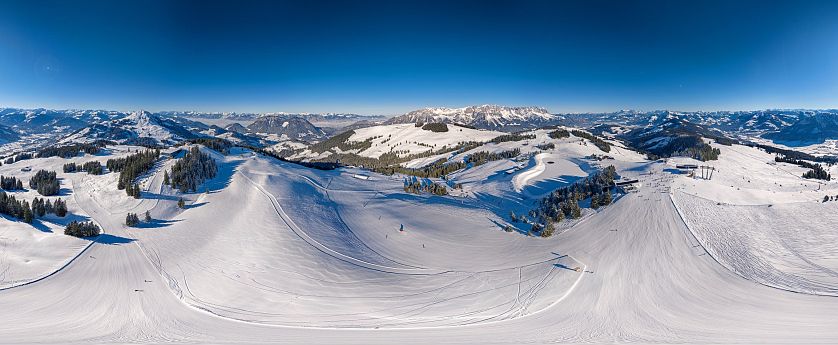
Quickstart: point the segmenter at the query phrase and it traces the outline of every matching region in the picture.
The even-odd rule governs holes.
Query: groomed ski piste
[[[404,193],[402,178],[348,168],[329,171],[313,170],[237,148],[226,156],[205,148],[219,163],[219,175],[203,185],[198,193],[181,194],[163,185],[163,171],[175,161],[166,158],[141,179],[142,199],[132,199],[116,188],[116,175],[61,174],[61,164],[122,156],[138,147],[115,146],[98,156],[34,159],[1,166],[0,173],[27,179],[38,169],[57,170],[72,218],[40,218],[33,227],[7,218],[0,220],[0,343],[331,343],[380,344],[615,343],[835,343],[838,281],[837,203],[819,202],[824,194],[838,195],[838,185],[802,179],[800,167],[773,162],[772,156],[750,147],[723,147],[713,178],[705,181],[677,173],[674,165],[688,159],[651,162],[624,148],[615,147],[603,162],[585,158],[599,151],[592,145],[575,138],[556,140],[556,148],[532,155],[527,161],[499,160],[452,174],[452,181],[463,183],[463,195],[442,197]],[[639,179],[641,187],[546,239],[503,230],[510,210],[526,211],[538,197],[587,175],[597,165],[615,165],[621,177]],[[63,225],[73,219],[93,219],[106,233],[90,241],[62,235]],[[155,220],[135,228],[124,226],[126,212],[143,213],[148,210]],[[188,202],[183,210],[175,205],[182,195]],[[542,132],[527,147],[545,139]],[[520,143],[500,143],[497,150]]]

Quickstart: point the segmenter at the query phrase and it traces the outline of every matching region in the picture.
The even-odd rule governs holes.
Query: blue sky
[[[0,106],[24,107],[224,111],[353,112],[371,114],[395,114],[426,106],[462,106],[474,104],[539,105],[555,112],[670,109],[693,110],[787,108],[837,108],[838,100],[838,1],[658,1],[298,1],[227,1],[78,1],[0,1]]]

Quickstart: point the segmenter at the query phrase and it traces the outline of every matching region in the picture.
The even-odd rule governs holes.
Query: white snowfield
[[[0,343],[344,343],[365,344],[510,343],[831,343],[838,341],[838,298],[818,294],[788,292],[757,280],[770,274],[746,276],[722,259],[723,243],[740,238],[728,231],[698,228],[689,214],[684,222],[678,210],[700,202],[684,197],[688,184],[703,182],[669,175],[662,164],[623,159],[601,163],[616,165],[623,176],[641,178],[643,187],[551,239],[540,239],[502,231],[508,208],[494,206],[486,196],[465,198],[404,194],[401,179],[349,169],[326,171],[311,170],[238,150],[227,156],[214,155],[220,162],[219,176],[205,185],[209,193],[187,194],[186,210],[176,208],[177,195],[162,184],[163,169],[173,161],[162,162],[152,174],[140,178],[145,191],[142,201],[127,198],[122,191],[115,191],[112,173],[92,178],[84,184],[64,184],[75,203],[70,212],[87,215],[107,231],[65,266],[42,280],[0,291]],[[836,258],[827,243],[808,248],[809,241],[834,239],[823,226],[793,239],[787,250],[804,256],[778,268],[790,282],[829,291],[837,286],[820,267],[830,267]],[[499,160],[455,175],[465,182],[488,178],[491,187],[477,190],[503,199],[510,195],[517,174],[505,175],[510,163]],[[124,227],[125,212],[150,212],[156,220],[139,228]],[[0,225],[5,231],[33,231],[3,218]],[[578,174],[579,165],[549,173],[556,176]],[[522,208],[532,198],[506,199]],[[806,259],[814,264],[804,267],[790,266]],[[678,206],[670,198],[670,185],[681,186],[672,192]],[[753,252],[760,259],[771,260],[767,253]],[[715,204],[704,203],[700,210],[715,209]],[[17,246],[6,246],[2,252],[18,251]],[[43,165],[45,160],[35,159],[26,164]],[[570,162],[583,157],[567,155]]]
[[[823,202],[824,195],[838,196],[838,183],[801,178],[805,169],[791,164],[774,162],[773,156],[757,149],[735,145],[731,147],[716,145],[722,152],[718,161],[701,163],[718,169],[711,180],[678,178],[673,196],[680,212],[698,239],[721,264],[743,277],[768,286],[790,291],[817,295],[838,296],[838,202]]]

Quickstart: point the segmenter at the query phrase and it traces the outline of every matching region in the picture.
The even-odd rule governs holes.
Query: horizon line
[[[172,112],[207,114],[237,114],[270,115],[317,115],[340,114],[366,116],[378,116],[391,117],[403,115],[416,110],[435,108],[459,109],[476,106],[495,106],[513,108],[522,108],[529,107],[546,109],[551,115],[571,115],[604,114],[623,112],[651,113],[658,112],[693,113],[706,113],[776,111],[838,111],[838,107],[811,108],[801,107],[771,108],[731,109],[701,110],[679,110],[663,108],[648,110],[628,108],[606,111],[555,112],[544,106],[532,105],[506,105],[486,103],[466,106],[430,106],[418,108],[405,112],[385,114],[379,113],[366,113],[347,111],[333,111],[321,112],[299,111],[215,111],[189,110],[175,110],[171,109],[159,110],[149,110],[144,108],[131,110],[111,109],[96,107],[85,108],[79,107],[31,107],[9,106],[0,106],[0,110],[13,109],[27,111],[43,110],[54,111],[92,111],[119,112],[128,114],[140,111],[146,111],[152,113],[163,113]]]

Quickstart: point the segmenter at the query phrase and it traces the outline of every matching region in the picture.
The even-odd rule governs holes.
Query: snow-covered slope
[[[719,160],[701,163],[681,158],[671,160],[671,164],[690,163],[712,166],[715,170],[711,179],[694,178],[678,175],[673,184],[673,198],[686,222],[710,255],[736,274],[759,283],[785,290],[811,294],[834,296],[838,295],[838,234],[834,230],[838,205],[835,201],[823,202],[824,196],[838,196],[838,182],[806,179],[800,177],[806,169],[791,164],[774,162],[774,156],[758,149],[736,145],[728,146],[716,145],[721,151]]]
[[[367,127],[345,132],[319,144],[310,146],[305,150],[297,154],[292,158],[301,159],[310,159],[325,158],[332,154],[344,154],[349,153],[371,158],[378,158],[385,154],[390,154],[401,157],[438,151],[448,148],[453,148],[460,144],[468,142],[486,142],[505,133],[494,131],[480,130],[453,125],[447,126],[447,131],[437,132],[410,124],[392,124]]]
[[[509,194],[496,194],[499,199],[417,196],[402,192],[400,180],[350,169],[325,172],[312,170],[237,150],[227,157],[212,155],[221,162],[220,176],[208,183],[209,193],[174,195],[160,184],[162,169],[143,181],[149,197],[116,205],[100,202],[110,191],[76,185],[71,190],[81,208],[109,232],[62,270],[38,282],[0,292],[0,331],[3,343],[150,343],[173,342],[214,343],[359,343],[369,344],[486,343],[754,343],[830,343],[838,337],[833,318],[838,302],[834,298],[789,292],[754,283],[715,261],[681,219],[666,191],[672,181],[661,163],[615,161],[621,175],[642,179],[643,187],[551,239],[538,239],[500,231],[496,223],[506,216],[497,213],[496,203],[521,203]],[[124,227],[125,212],[149,210],[158,222],[140,229]],[[179,195],[189,200],[184,211],[175,206]],[[487,174],[511,184],[512,175]],[[564,145],[588,147],[571,139]],[[369,180],[353,177],[361,173],[369,175]]]

